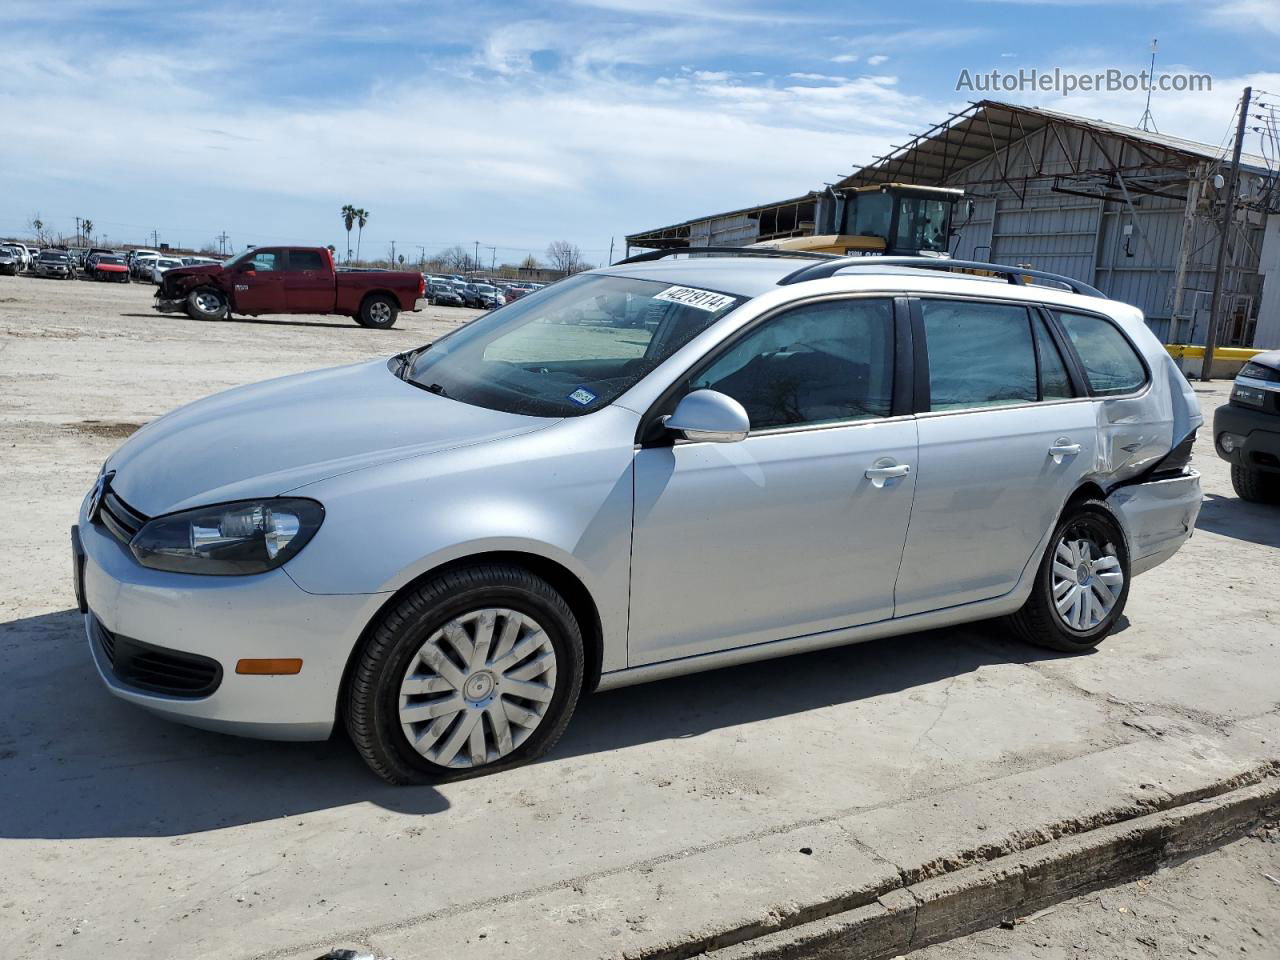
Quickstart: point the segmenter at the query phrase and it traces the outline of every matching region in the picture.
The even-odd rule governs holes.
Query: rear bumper
[[[413,312],[418,312],[429,306],[429,298],[424,297],[416,299],[413,309],[412,307]]]
[[[1170,558],[1192,534],[1202,503],[1200,475],[1197,471],[1189,470],[1180,476],[1120,487],[1107,498],[1107,504],[1119,518],[1127,536],[1130,557],[1131,575],[1143,573]]]
[[[1234,404],[1219,406],[1214,417],[1214,447],[1219,457],[1235,465],[1270,472],[1280,472],[1280,415],[1260,410],[1256,411]],[[1245,438],[1229,453],[1224,450],[1221,441],[1224,432]]]

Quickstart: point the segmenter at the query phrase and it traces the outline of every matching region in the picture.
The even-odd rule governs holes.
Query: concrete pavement
[[[67,526],[98,465],[126,427],[221,386],[399,349],[438,334],[442,317],[406,317],[394,335],[314,324],[201,325],[145,314],[142,289],[96,290],[95,301],[79,307],[0,303],[0,437],[7,469],[0,473],[0,543],[9,559],[0,587],[0,843],[0,939],[15,956],[312,958],[330,946],[365,945],[403,960],[430,957],[681,956],[800,926],[847,907],[866,907],[910,885],[1068,835],[1269,780],[1280,763],[1280,512],[1237,501],[1204,432],[1195,458],[1208,494],[1196,536],[1172,562],[1134,581],[1124,628],[1092,655],[1068,658],[1020,645],[986,623],[624,689],[586,699],[560,746],[541,764],[438,788],[390,789],[368,775],[346,742],[292,745],[243,741],[166,724],[109,697],[96,681],[70,597]],[[1227,393],[1218,384],[1201,394],[1207,414]],[[120,363],[136,373],[121,385]]]

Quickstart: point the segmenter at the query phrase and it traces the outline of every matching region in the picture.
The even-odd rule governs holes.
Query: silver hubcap
[[[211,313],[216,312],[219,307],[220,303],[217,297],[211,294],[205,293],[196,294],[195,301],[197,306],[202,312]]]
[[[467,768],[494,762],[518,748],[542,722],[554,694],[556,679],[556,656],[549,637],[534,619],[512,610],[499,608],[474,611],[457,617],[432,634],[413,657],[402,680],[398,712],[402,728],[411,745],[425,758],[444,767]]]
[[[1098,626],[1112,610],[1123,589],[1124,575],[1113,548],[1099,546],[1088,538],[1063,537],[1056,546],[1052,571],[1053,600],[1059,615],[1068,628],[1080,632],[1086,632]]]
[[[374,322],[381,323],[387,322],[390,318],[391,314],[391,308],[385,302],[379,301],[370,305],[370,317]]]

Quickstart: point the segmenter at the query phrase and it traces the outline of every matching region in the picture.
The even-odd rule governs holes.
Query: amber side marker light
[[[296,675],[301,671],[303,661],[299,658],[277,658],[275,659],[240,659],[237,663],[235,673],[245,675]]]

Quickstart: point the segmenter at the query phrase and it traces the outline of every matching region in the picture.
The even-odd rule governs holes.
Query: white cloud
[[[885,55],[873,55],[867,59],[868,65],[873,67],[878,66],[888,61],[889,57]]]

